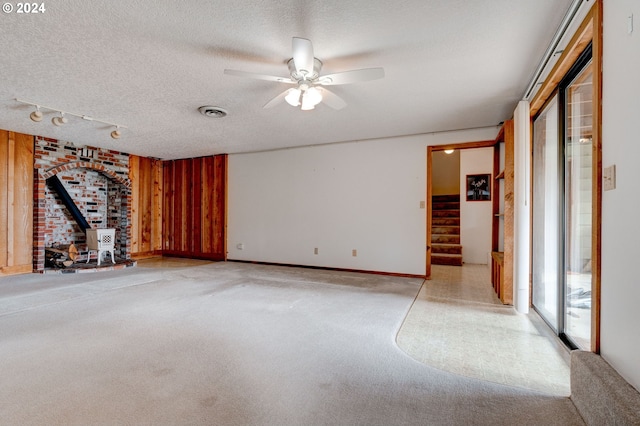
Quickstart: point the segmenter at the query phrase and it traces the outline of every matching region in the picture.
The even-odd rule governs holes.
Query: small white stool
[[[97,251],[97,266],[101,264],[102,253],[107,252],[111,254],[111,261],[115,264],[114,252],[115,240],[115,229],[86,229],[87,249],[87,264],[90,260],[92,251]]]

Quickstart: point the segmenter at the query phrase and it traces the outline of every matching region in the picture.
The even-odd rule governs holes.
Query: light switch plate
[[[616,167],[617,166],[613,165],[608,167],[603,168],[603,190],[605,191],[614,190],[616,187]]]

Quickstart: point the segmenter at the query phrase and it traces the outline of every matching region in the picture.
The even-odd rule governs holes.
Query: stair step
[[[433,227],[438,226],[459,226],[460,224],[460,220],[459,218],[449,217],[437,217],[433,218],[432,216],[432,225]]]
[[[450,195],[440,195],[432,197],[432,217],[431,260],[432,264],[462,266],[462,247],[460,244],[460,194],[452,194]]]
[[[460,203],[458,202],[438,202],[432,201],[432,210],[450,210],[455,209],[459,210],[460,208]]]
[[[460,195],[458,194],[452,194],[450,195],[436,195],[432,196],[432,201],[437,202],[459,202],[460,200]]]
[[[446,244],[432,243],[431,248],[433,254],[453,254],[462,255],[462,246],[458,244]]]
[[[431,259],[431,264],[443,265],[462,266],[463,262],[462,261],[462,255],[450,254],[432,254]]]
[[[450,217],[459,218],[460,216],[460,210],[458,209],[450,209],[446,210],[432,210],[432,217]]]
[[[432,234],[431,242],[437,244],[460,244],[460,237],[459,235],[437,234]]]
[[[456,235],[460,235],[460,226],[440,226],[436,227],[432,227],[432,234]]]

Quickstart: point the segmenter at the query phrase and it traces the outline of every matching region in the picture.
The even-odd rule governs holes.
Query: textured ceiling
[[[379,0],[321,1],[283,0],[155,0],[59,0],[45,3],[46,12],[37,14],[2,13],[0,24],[0,128],[165,159],[254,151],[497,125],[509,118],[566,11],[571,0],[409,0],[392,2]],[[291,56],[291,37],[304,37],[312,40],[316,56],[324,62],[322,74],[372,67],[384,67],[386,75],[382,80],[331,87],[349,105],[338,112],[320,103],[314,111],[302,111],[284,103],[268,110],[261,106],[289,86],[282,84],[223,75],[224,68],[288,77],[286,62]],[[109,138],[109,126],[72,117],[67,125],[57,128],[50,123],[53,113],[45,111],[45,119],[37,124],[28,119],[31,107],[17,103],[16,98],[126,126],[119,141]],[[207,118],[197,111],[203,104],[226,108],[230,115],[221,119]]]

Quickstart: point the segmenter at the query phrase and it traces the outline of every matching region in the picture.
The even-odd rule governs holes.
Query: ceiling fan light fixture
[[[311,87],[306,91],[304,96],[307,101],[315,106],[321,102],[323,97],[321,91],[316,87]]]
[[[286,102],[290,105],[296,107],[300,105],[300,102],[301,90],[296,88],[291,88],[293,89],[289,89],[288,93],[285,97]]]
[[[315,107],[316,106],[309,103],[305,103],[304,100],[301,107],[302,112],[303,111],[313,110]]]
[[[302,95],[302,103],[301,110],[310,110],[314,109],[316,105],[322,101],[322,94],[318,88],[314,87],[310,87],[309,89],[305,91]]]
[[[384,69],[379,67],[353,70],[341,72],[320,76],[322,62],[314,56],[313,46],[310,40],[298,37],[292,37],[292,57],[287,62],[290,78],[286,78],[270,75],[228,69],[224,70],[223,74],[296,85],[294,89],[288,89],[282,92],[262,106],[265,108],[271,108],[283,101],[294,107],[299,107],[303,110],[312,110],[318,103],[323,102],[332,109],[339,110],[346,106],[346,102],[337,95],[322,86],[329,85],[343,85],[380,79],[384,77]]]

